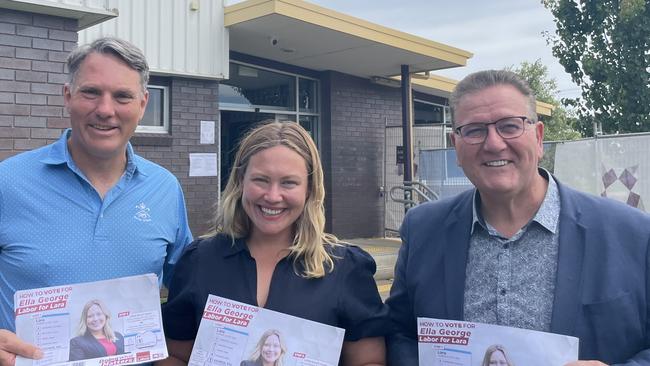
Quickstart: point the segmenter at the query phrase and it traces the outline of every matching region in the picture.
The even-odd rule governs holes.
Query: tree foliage
[[[582,91],[582,98],[567,101],[577,107],[582,129],[590,129],[594,120],[602,125],[603,133],[650,132],[650,0],[542,0],[543,5],[550,10],[555,17],[556,35],[547,35],[547,39],[552,45],[553,53]]]
[[[574,140],[582,137],[575,127],[577,124],[577,119],[574,113],[562,106],[561,102],[557,98],[557,82],[549,75],[547,67],[539,59],[532,63],[524,61],[517,67],[512,66],[505,69],[515,72],[525,80],[526,80],[535,94],[538,101],[544,102],[553,105],[554,109],[551,117],[543,118],[545,126],[545,141],[555,141]]]

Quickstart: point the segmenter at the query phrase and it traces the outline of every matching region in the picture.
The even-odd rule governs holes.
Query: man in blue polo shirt
[[[141,51],[128,42],[113,38],[103,38],[72,52],[68,59],[70,82],[64,86],[64,101],[70,116],[71,126],[55,143],[8,159],[0,164],[0,365],[14,365],[16,354],[38,358],[41,354],[38,349],[19,340],[14,333],[13,295],[17,290],[113,278],[153,272],[169,280],[172,267],[192,237],[188,226],[183,194],[177,179],[165,169],[136,155],[128,141],[144,113],[147,102],[148,65]]]

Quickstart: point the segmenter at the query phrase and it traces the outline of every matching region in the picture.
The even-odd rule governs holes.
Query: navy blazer
[[[650,365],[650,262],[650,215],[616,201],[582,193],[558,183],[561,206],[559,225],[559,248],[556,281],[550,332],[579,337],[579,355],[581,360],[594,359],[610,364]],[[394,331],[387,339],[389,365],[417,366],[416,317],[463,320],[464,290],[472,217],[473,189],[450,198],[421,205],[408,211],[400,230],[403,242],[395,268],[395,278],[388,301]]]
[[[69,361],[83,360],[107,356],[106,350],[94,336],[88,332],[84,335],[75,337],[70,340]],[[124,354],[124,338],[119,332],[115,332],[116,355]]]

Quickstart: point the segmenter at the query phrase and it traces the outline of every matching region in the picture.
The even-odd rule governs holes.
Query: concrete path
[[[377,265],[377,270],[374,276],[381,296],[385,300],[389,293],[394,273],[394,266],[401,243],[400,238],[364,238],[362,239],[345,239],[344,241],[357,245],[373,256]]]

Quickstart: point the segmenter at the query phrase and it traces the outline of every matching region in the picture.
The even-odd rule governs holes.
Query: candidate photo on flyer
[[[504,346],[499,344],[494,344],[487,348],[483,359],[482,366],[514,366],[509,357]]]
[[[101,357],[117,355],[124,353],[124,339],[122,334],[113,330],[110,323],[111,319],[110,312],[104,303],[96,298],[87,302],[83,308],[80,318],[78,330],[78,335],[70,340],[70,352],[69,361],[83,360]]]
[[[269,329],[263,333],[256,345],[256,346],[249,359],[241,362],[240,366],[284,366],[284,357],[287,352],[287,350],[284,338],[278,330],[274,329]]]

